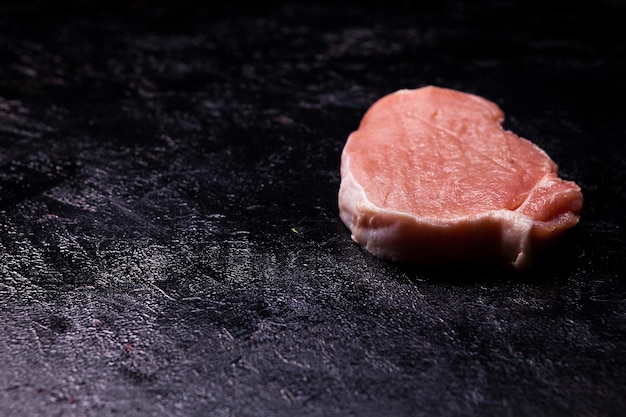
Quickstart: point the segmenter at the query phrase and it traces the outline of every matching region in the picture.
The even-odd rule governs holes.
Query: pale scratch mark
[[[172,301],[176,301],[176,299],[168,294],[162,289],[155,284],[153,283],[148,283],[151,287],[163,295],[163,296]]]
[[[280,389],[280,393],[282,398],[289,403],[291,403],[294,401],[295,397],[293,393],[286,387]]]
[[[285,363],[291,365],[295,366],[302,369],[311,369],[311,367],[309,364],[285,358],[277,349],[274,349],[275,354]]]
[[[43,344],[42,346],[40,338],[38,335],[37,331],[34,326],[30,326],[30,330],[33,336],[38,351],[43,358],[45,355],[45,353],[43,349]]]

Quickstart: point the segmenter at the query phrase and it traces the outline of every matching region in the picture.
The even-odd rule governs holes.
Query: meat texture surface
[[[558,178],[556,163],[538,146],[503,128],[504,114],[496,104],[478,96],[454,90],[432,86],[410,90],[401,90],[381,98],[365,114],[357,130],[350,135],[343,150],[341,160],[341,182],[338,198],[340,217],[351,232],[353,240],[375,256],[389,260],[428,266],[475,264],[497,264],[522,269],[532,265],[535,254],[557,241],[565,231],[577,224],[583,202],[581,190],[576,183]]]

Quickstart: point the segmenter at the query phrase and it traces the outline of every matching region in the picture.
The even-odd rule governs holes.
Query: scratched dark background
[[[407,2],[325,3],[273,2],[246,7],[238,1],[204,4],[190,1],[129,3],[27,0],[2,3],[0,11],[0,416],[293,416],[623,416],[626,405],[626,263],[624,234],[626,197],[625,97],[626,93],[625,9],[619,2],[563,3],[552,8],[541,2],[442,2],[436,6]],[[339,157],[346,138],[375,99],[393,91],[433,84],[478,94],[497,102],[507,114],[506,127],[540,144],[560,166],[562,176],[580,183],[586,199],[580,224],[533,271],[523,274],[482,271],[442,271],[403,267],[376,260],[353,244],[338,217]]]

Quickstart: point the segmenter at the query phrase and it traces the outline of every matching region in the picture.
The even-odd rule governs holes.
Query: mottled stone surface
[[[370,416],[620,416],[626,407],[626,261],[625,257],[626,151],[623,97],[626,93],[625,9],[615,1],[549,9],[538,3],[447,2],[439,6],[409,7],[408,2],[320,4],[282,2],[247,8],[235,0],[210,7],[194,2],[60,2],[26,1],[2,3],[0,14],[0,415],[21,416]],[[429,271],[381,262],[354,245],[338,217],[339,156],[345,140],[374,100],[395,90],[434,84],[478,94],[498,103],[509,117],[504,125],[542,146],[560,166],[562,176],[580,183],[586,199],[581,222],[537,269],[522,275],[484,271]]]

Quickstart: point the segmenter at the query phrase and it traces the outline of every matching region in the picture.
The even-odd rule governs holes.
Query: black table
[[[584,5],[477,1],[415,6],[408,2],[317,4],[274,2],[247,8],[237,1],[208,5],[190,1],[129,3],[27,0],[2,3],[0,16],[0,415],[15,416],[370,416],[620,416],[626,408],[625,180],[626,10],[617,2],[595,2]],[[577,181],[586,196],[581,220],[559,247],[528,273],[426,270],[378,261],[354,244],[338,217],[339,157],[346,138],[375,99],[396,90],[431,84],[458,89],[494,100],[507,113],[506,127],[540,145],[559,164],[561,177]]]

